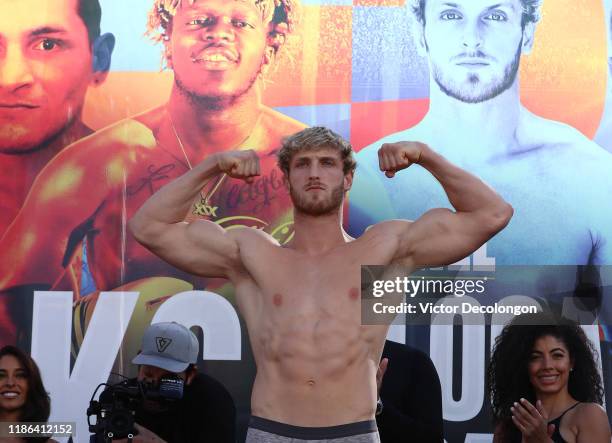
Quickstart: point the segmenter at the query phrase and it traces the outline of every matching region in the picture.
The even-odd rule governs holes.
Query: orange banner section
[[[578,129],[589,138],[593,137],[598,127],[603,110],[605,99],[607,75],[607,61],[606,20],[602,0],[591,0],[579,2],[572,0],[557,0],[543,2],[542,18],[536,29],[534,46],[530,55],[522,58],[521,65],[521,93],[523,105],[539,116],[564,122]]]
[[[355,150],[358,151],[383,137],[411,127],[417,124],[425,115],[429,107],[429,99],[422,99],[418,100],[412,100],[377,102],[353,103],[351,107],[351,142]]]

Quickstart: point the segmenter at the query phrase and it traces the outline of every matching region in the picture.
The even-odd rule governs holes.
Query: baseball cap
[[[190,363],[196,364],[198,353],[198,340],[194,333],[181,324],[174,322],[163,322],[150,325],[145,332],[143,338],[141,352],[131,362],[138,365],[148,365],[164,369],[171,372],[178,373],[186,370]]]

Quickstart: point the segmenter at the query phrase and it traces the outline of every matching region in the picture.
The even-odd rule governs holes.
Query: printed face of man
[[[512,86],[516,79],[525,36],[521,25],[522,15],[522,5],[520,0],[501,1],[489,0],[427,0],[425,10],[425,23],[423,37],[423,44],[428,54],[431,74],[443,92],[449,96],[466,103],[479,103],[494,98]],[[532,31],[532,25],[526,31]]]
[[[78,0],[2,0],[0,19],[0,153],[25,153],[42,148],[61,134],[72,123],[80,117],[86,91],[93,78],[91,52],[87,29],[77,11]]]
[[[337,210],[342,204],[345,191],[351,185],[352,177],[344,174],[342,160],[338,151],[328,148],[322,148],[317,150],[297,152],[290,161],[289,185],[291,198],[296,210],[309,215],[325,215]]]
[[[173,18],[169,44],[172,64],[177,85],[186,93],[194,98],[232,100],[238,98],[251,89],[263,67],[270,61],[272,48],[267,45],[268,25],[263,22],[260,10],[255,6],[254,1],[200,0],[191,5],[185,1]]]

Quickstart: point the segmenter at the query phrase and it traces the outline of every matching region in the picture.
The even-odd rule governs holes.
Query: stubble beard
[[[295,210],[299,213],[312,216],[322,216],[331,214],[337,211],[343,203],[344,191],[343,183],[341,183],[332,189],[331,193],[328,197],[314,201],[307,199],[307,192],[301,193],[297,192],[293,187],[290,187],[290,196],[294,206]]]
[[[183,96],[187,98],[190,103],[199,107],[212,110],[222,110],[230,107],[235,104],[238,100],[250,91],[254,86],[263,69],[264,61],[263,56],[259,67],[252,77],[246,83],[244,87],[230,94],[199,94],[195,91],[191,89],[183,82],[179,73],[174,72],[175,84],[178,90]]]
[[[489,85],[483,85],[478,74],[469,74],[467,78],[467,86],[463,83],[459,83],[445,76],[442,68],[435,64],[431,63],[432,74],[435,81],[442,91],[448,96],[464,103],[473,104],[481,103],[492,99],[498,96],[510,88],[515,82],[519,70],[522,44],[522,38],[520,43],[513,59],[504,69],[503,77],[499,80],[493,79]]]

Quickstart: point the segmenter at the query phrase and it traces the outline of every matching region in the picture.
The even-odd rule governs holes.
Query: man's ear
[[[536,24],[534,22],[530,22],[525,25],[523,31],[522,50],[522,54],[526,55],[530,53],[533,47]]]
[[[426,39],[425,34],[425,25],[420,23],[416,18],[412,27],[413,31],[414,40],[418,55],[422,57],[427,57],[428,48]]]
[[[351,189],[354,176],[354,171],[351,171],[344,175],[344,191],[347,192]]]
[[[198,372],[197,367],[194,365],[189,367],[186,373],[185,378],[185,385],[190,385],[196,376]]]
[[[109,33],[105,33],[96,38],[92,46],[92,66],[94,73],[94,83],[101,83],[106,77],[110,68],[112,55],[115,45],[115,38],[113,34]]]
[[[276,55],[276,50],[272,45],[267,45],[265,49],[262,62],[261,73],[265,75],[270,69],[274,62]]]

